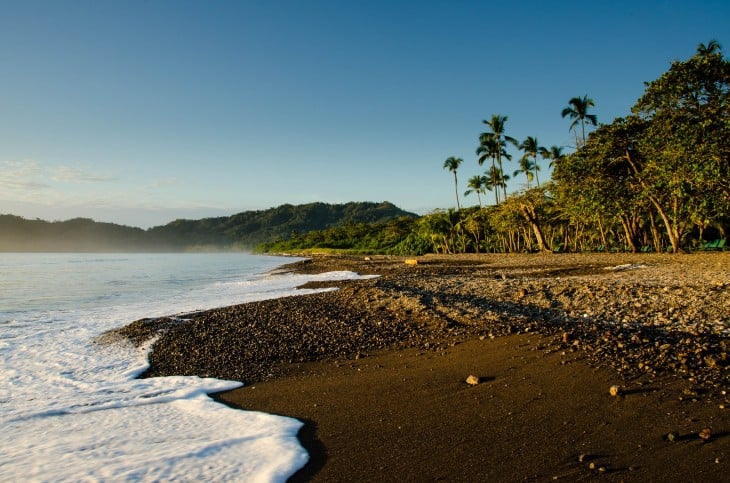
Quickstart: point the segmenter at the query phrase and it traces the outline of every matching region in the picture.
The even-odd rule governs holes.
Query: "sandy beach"
[[[730,374],[730,256],[721,252],[677,256],[644,254],[481,255],[453,257],[426,256],[409,265],[404,258],[320,256],[283,268],[308,273],[342,270],[381,275],[372,279],[333,283],[339,290],[216,309],[179,318],[144,319],[117,331],[137,343],[159,333],[151,354],[148,376],[191,374],[245,381],[246,387],[216,395],[220,401],[235,407],[295,417],[305,422],[299,438],[310,455],[310,461],[291,481],[526,481],[606,479],[610,481],[725,481],[730,473],[730,414],[727,409]]]

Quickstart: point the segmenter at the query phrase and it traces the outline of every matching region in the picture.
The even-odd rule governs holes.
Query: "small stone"
[[[582,453],[578,456],[578,461],[582,463],[585,459],[587,456],[586,454]]]
[[[712,429],[710,428],[704,428],[699,432],[699,436],[702,440],[706,442],[709,441],[712,437]]]
[[[612,385],[609,389],[609,392],[611,396],[619,396],[621,392],[621,388],[620,387],[616,385]]]
[[[562,335],[562,339],[563,343],[567,343],[572,340],[572,334],[568,332],[564,332]]]
[[[478,385],[480,382],[480,378],[474,375],[469,375],[466,379],[466,381],[465,382],[469,385],[473,385],[471,386]]]
[[[676,432],[670,432],[666,434],[665,439],[670,442],[674,442],[679,438],[679,434]]]

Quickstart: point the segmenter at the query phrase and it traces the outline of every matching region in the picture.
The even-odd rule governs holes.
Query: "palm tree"
[[[505,193],[507,181],[509,181],[510,177],[510,176],[505,174],[501,171],[497,170],[496,173],[496,182],[495,186],[497,187],[501,187]],[[505,195],[505,201],[506,199],[506,193]]]
[[[532,169],[534,172],[534,177],[537,183],[538,188],[540,186],[538,172],[540,169],[537,160],[537,156],[541,148],[539,145],[537,138],[529,136],[518,146],[524,153],[524,157],[532,157]],[[529,189],[529,182],[528,187]]]
[[[490,190],[495,187],[494,181],[496,178],[492,175],[496,173],[496,165],[495,165],[497,153],[499,147],[496,138],[490,133],[483,133],[480,137],[480,145],[475,152],[478,156],[478,163],[481,167],[487,158],[491,158],[491,167],[488,179],[491,187],[487,189]],[[499,193],[495,188],[495,204],[499,206]]]
[[[515,171],[512,175],[516,177],[518,174],[523,173],[525,174],[527,181],[527,189],[529,190],[531,186],[531,183],[534,177],[533,172],[536,166],[534,162],[530,160],[530,158],[526,153],[520,160],[520,169]]]
[[[485,136],[494,138],[497,147],[496,152],[496,158],[499,169],[503,174],[502,158],[505,157],[507,160],[511,159],[509,155],[506,155],[506,144],[511,143],[516,147],[518,144],[515,139],[505,134],[505,124],[508,118],[509,117],[498,114],[494,114],[489,121],[483,119],[483,123],[487,125],[491,130],[491,132],[483,133],[480,137],[480,139]],[[503,183],[502,186],[505,200],[507,196],[506,189],[506,183]],[[505,178],[504,174],[501,178]]]
[[[489,191],[494,190],[495,194],[495,202],[497,206],[500,204],[499,189],[498,189],[501,185],[501,175],[498,169],[493,165],[488,172],[486,177],[484,186],[485,190]]]
[[[707,46],[706,44],[700,43],[697,48],[697,54],[702,57],[705,57],[712,54],[719,53],[722,48],[718,41],[713,39],[708,42]]]
[[[597,125],[597,119],[596,115],[588,114],[588,109],[595,106],[594,101],[586,96],[581,97],[575,97],[569,100],[569,106],[563,109],[561,114],[563,118],[570,117],[573,121],[570,126],[569,130],[574,130],[578,123],[580,123],[582,130],[582,134],[583,144],[585,144],[585,124],[587,122],[595,126]]]
[[[553,167],[554,164],[565,157],[563,153],[563,148],[558,146],[553,145],[548,149],[544,147],[540,147],[540,154],[542,158],[549,161],[549,167]]]
[[[457,169],[464,160],[453,156],[446,159],[443,165],[443,168],[453,172],[454,177],[456,198],[457,206],[457,210],[460,210],[458,190]]]
[[[483,176],[475,175],[469,179],[468,184],[469,190],[465,191],[464,196],[467,196],[474,192],[476,193],[478,197],[479,207],[482,207],[481,197],[481,193],[484,193],[486,178],[487,177]]]

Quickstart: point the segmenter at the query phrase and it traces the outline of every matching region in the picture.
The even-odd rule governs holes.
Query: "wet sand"
[[[288,376],[218,395],[220,400],[236,407],[295,417],[306,423],[299,437],[312,459],[291,481],[507,481],[586,480],[600,475],[611,481],[724,481],[728,474],[730,416],[713,401],[678,401],[684,386],[670,381],[624,385],[618,375],[610,369],[593,370],[578,354],[545,353],[533,349],[541,343],[535,335],[515,335],[489,340],[471,339],[440,354],[413,349],[386,352],[359,360],[308,364],[293,368]],[[716,438],[705,444],[696,434],[707,426],[716,431]],[[625,395],[612,398],[608,387],[622,383]],[[479,384],[471,387],[463,381],[472,374],[481,379]],[[666,441],[666,433],[678,432],[677,442]]]

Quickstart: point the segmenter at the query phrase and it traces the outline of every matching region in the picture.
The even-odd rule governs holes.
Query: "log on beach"
[[[730,256],[721,253],[678,256],[652,254],[421,256],[416,264],[406,264],[401,257],[318,257],[285,268],[305,273],[345,270],[381,276],[373,279],[333,283],[339,290],[205,311],[175,320],[168,318],[138,321],[117,332],[138,342],[153,333],[159,334],[150,354],[150,368],[144,376],[187,374],[245,381],[247,386],[215,397],[232,406],[297,417],[306,423],[299,437],[313,458],[293,479],[314,481],[395,479],[498,480],[585,478],[599,474],[618,480],[651,480],[665,477],[712,481],[728,473],[730,418],[725,408],[730,377]],[[465,383],[472,374],[478,384]]]

